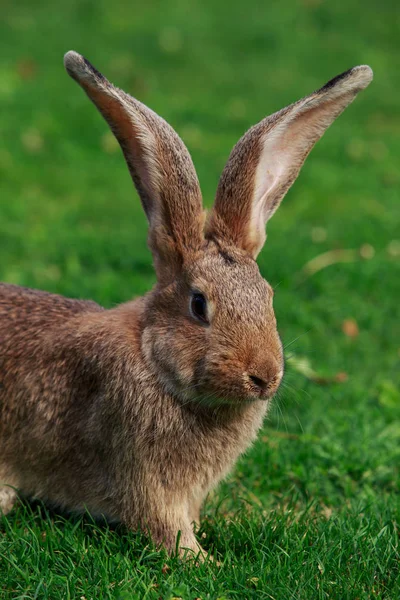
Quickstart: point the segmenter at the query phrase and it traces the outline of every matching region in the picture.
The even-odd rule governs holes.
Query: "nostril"
[[[257,387],[262,391],[265,392],[268,386],[268,382],[267,382],[262,379],[258,377],[253,375],[249,375],[249,378],[253,384]]]

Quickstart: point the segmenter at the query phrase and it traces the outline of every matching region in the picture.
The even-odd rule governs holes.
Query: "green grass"
[[[52,513],[40,504],[22,504],[0,523],[0,599],[196,598],[209,599],[398,599],[400,595],[400,390],[400,256],[399,156],[400,146],[400,69],[399,14],[396,2],[384,1],[323,3],[318,0],[255,2],[212,0],[177,0],[130,3],[81,0],[55,3],[3,0],[0,30],[0,279],[76,297],[91,297],[107,307],[144,292],[155,282],[146,243],[146,224],[123,160],[95,109],[63,71],[62,54],[71,48],[83,53],[116,84],[140,98],[172,123],[192,151],[207,205],[211,204],[220,171],[230,150],[245,129],[265,116],[315,89],[336,74],[356,64],[369,63],[375,71],[375,81],[340,118],[313,151],[299,179],[268,227],[268,241],[259,261],[262,272],[276,289],[275,310],[289,360],[286,383],[258,440],[224,484],[206,501],[200,538],[223,564],[194,568],[155,552],[144,537],[89,520]],[[305,278],[303,266],[321,253],[341,249],[357,249],[353,262],[335,264]],[[342,331],[343,321],[356,320],[359,333],[351,338]],[[306,359],[318,378],[304,376],[300,360]],[[329,380],[344,371],[348,379],[336,383]],[[357,258],[360,247],[369,258]]]

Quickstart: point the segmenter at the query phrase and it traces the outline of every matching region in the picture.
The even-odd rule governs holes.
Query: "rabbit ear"
[[[189,153],[182,141],[176,133],[165,121],[144,105],[121,90],[115,87],[105,78],[83,57],[70,50],[64,57],[65,67],[70,76],[78,82],[102,114],[116,137],[121,147],[150,224],[149,244],[154,256],[155,266],[159,281],[168,283],[184,260],[186,254],[196,250],[203,242],[203,214],[201,194],[197,176]]]
[[[214,208],[206,225],[206,237],[220,239],[237,246],[256,258],[266,239],[265,228],[266,223],[276,210],[283,197],[296,178],[309,152],[330,125],[353,100],[358,92],[368,86],[372,79],[372,70],[367,66],[358,66],[334,78],[323,87],[309,96],[266,118],[247,132],[235,146],[219,181]]]

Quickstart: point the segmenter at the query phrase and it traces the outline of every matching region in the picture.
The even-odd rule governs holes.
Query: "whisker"
[[[289,343],[284,345],[283,347],[283,351],[284,350],[290,346],[299,339],[310,332],[312,329],[311,327],[310,329],[303,333],[299,335],[290,342]]]
[[[299,390],[297,389],[287,382],[286,382],[282,384],[284,388],[288,391],[292,393],[292,398],[293,396],[294,400],[298,406],[301,406],[301,404],[297,398],[297,397]],[[302,391],[306,393],[305,390],[302,390]]]
[[[294,415],[298,423],[302,433],[304,434],[304,429],[302,424],[297,414],[295,413]]]

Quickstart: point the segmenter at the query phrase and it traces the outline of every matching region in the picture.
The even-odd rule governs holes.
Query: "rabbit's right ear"
[[[366,87],[372,81],[372,70],[366,65],[356,67],[334,78],[323,87],[309,96],[266,118],[248,131],[235,146],[220,179],[214,207],[207,224],[206,237],[222,241],[240,248],[255,258],[261,249],[266,239],[265,229],[266,223],[278,207],[285,194],[296,178],[309,152],[330,125],[354,99],[358,92]]]
[[[172,128],[160,117],[144,105],[121,90],[115,87],[82,56],[70,50],[64,57],[64,64],[69,75],[79,83],[107,121],[121,147],[150,224],[149,245],[153,254],[158,279],[161,284],[167,284],[172,280],[184,261],[186,256],[199,248],[204,240],[203,233],[204,222],[201,193],[197,177],[190,155],[183,142]]]

